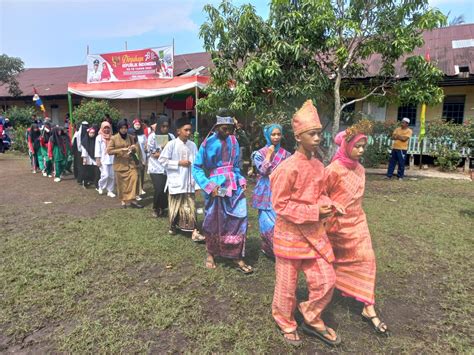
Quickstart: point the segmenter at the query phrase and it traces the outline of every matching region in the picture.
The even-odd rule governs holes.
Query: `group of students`
[[[275,260],[276,279],[272,307],[272,314],[286,342],[296,346],[301,344],[294,315],[297,304],[296,291],[299,271],[304,272],[309,293],[308,300],[297,305],[305,321],[300,328],[306,333],[334,346],[341,342],[340,337],[324,323],[320,315],[331,300],[335,288],[363,304],[362,318],[369,323],[378,334],[388,335],[389,331],[385,323],[377,316],[374,305],[376,263],[362,202],[365,186],[365,171],[359,161],[364,152],[370,127],[369,123],[364,121],[338,134],[334,140],[339,147],[330,165],[326,167],[316,158],[315,152],[321,140],[322,128],[317,111],[310,99],[294,115],[291,123],[297,145],[295,153],[291,154],[280,145],[283,129],[279,124],[271,124],[264,127],[265,146],[252,154],[252,160],[258,172],[257,182],[252,196],[252,206],[258,210],[262,253]],[[192,131],[191,121],[184,117],[177,120],[175,125],[177,137],[170,133],[168,118],[160,116],[146,135],[140,121],[134,121],[131,132],[127,120],[122,120],[117,124],[118,133],[112,136],[110,123],[103,122],[96,138],[96,129],[83,123],[74,137],[82,159],[82,168],[92,165],[100,169],[99,191],[112,192],[115,180],[117,194],[123,207],[143,208],[136,201],[142,190],[142,170],[146,165],[154,188],[153,217],[163,216],[168,209],[169,233],[174,234],[178,231],[191,232],[193,242],[205,242],[207,254],[205,265],[208,269],[215,269],[217,257],[233,260],[238,270],[246,274],[254,273],[253,267],[244,261],[248,222],[246,194],[247,182],[240,169],[240,149],[235,134],[234,118],[217,116],[215,124],[199,148],[190,139]],[[54,162],[55,153],[68,157],[68,141],[60,128],[54,128],[49,139]],[[198,232],[195,193],[200,188],[205,198],[204,217],[200,231]],[[158,140],[156,135],[167,138]]]
[[[336,136],[335,140],[339,148],[330,165],[326,167],[314,156],[321,139],[322,128],[317,111],[309,99],[292,118],[292,126],[297,144],[296,152],[292,155],[280,146],[283,129],[279,124],[267,125],[264,130],[266,146],[252,154],[252,159],[258,172],[258,178],[252,198],[252,206],[259,210],[259,226],[262,240],[261,249],[264,254],[275,259],[276,280],[272,308],[272,314],[287,343],[297,346],[302,342],[298,333],[294,312],[297,305],[296,292],[299,271],[305,274],[309,294],[308,301],[299,303],[298,307],[305,320],[300,329],[332,346],[340,344],[341,340],[334,330],[326,326],[321,317],[322,312],[330,302],[335,288],[339,289],[343,296],[352,297],[363,304],[362,319],[368,322],[378,334],[386,336],[389,332],[387,326],[378,316],[375,309],[375,282],[376,264],[369,231],[362,203],[365,186],[365,171],[359,160],[363,155],[371,125],[368,121],[362,121]],[[254,272],[252,267],[244,262],[247,225],[247,206],[244,194],[247,184],[239,169],[239,146],[234,134],[234,123],[232,117],[218,117],[214,129],[201,145],[192,165],[192,176],[205,194],[205,209],[202,233],[205,239],[207,251],[206,267],[212,269],[216,267],[216,257],[232,259],[239,270],[247,274]]]
[[[48,177],[54,177],[55,182],[61,181],[63,174],[67,172],[72,173],[72,166],[71,143],[68,135],[63,128],[56,126],[54,128],[50,122],[46,122],[43,124],[34,123],[27,129],[26,136],[30,160],[33,173],[42,172],[43,176]]]

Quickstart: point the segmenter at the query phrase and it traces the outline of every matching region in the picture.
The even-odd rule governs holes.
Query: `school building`
[[[444,78],[439,84],[445,94],[444,103],[427,108],[426,121],[442,118],[461,124],[466,120],[474,120],[474,24],[464,24],[427,31],[423,34],[425,42],[424,46],[417,49],[412,54],[425,56],[428,52],[431,59],[444,73]],[[17,77],[23,94],[19,97],[11,97],[5,86],[0,87],[0,105],[4,110],[13,105],[20,106],[32,105],[33,88],[36,88],[42,99],[48,113],[54,122],[61,125],[68,110],[67,93],[69,82],[86,82],[87,72],[86,64],[72,67],[27,69]],[[193,102],[190,106],[189,91],[179,94],[141,99],[111,100],[112,105],[119,109],[124,117],[129,118],[138,117],[145,118],[154,113],[166,112],[170,117],[177,117],[181,112],[193,109]],[[391,105],[380,106],[371,102],[357,102],[356,104],[346,108],[346,112],[361,112],[376,120],[400,119],[404,117],[410,118],[413,131],[417,134],[420,122],[420,106],[412,105],[403,106]],[[208,76],[212,64],[210,54],[203,52],[175,56],[175,76],[198,75]],[[367,63],[367,76],[361,80],[368,80],[379,71],[381,63],[379,56],[373,56]],[[405,75],[401,60],[397,65],[397,77],[402,79]],[[79,105],[83,97],[73,95],[73,105]],[[331,112],[322,112],[322,116],[328,120],[331,116]]]

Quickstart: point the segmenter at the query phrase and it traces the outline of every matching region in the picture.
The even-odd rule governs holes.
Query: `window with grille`
[[[442,116],[444,120],[450,121],[454,123],[461,124],[463,123],[464,114],[465,100],[465,96],[463,95],[451,96],[446,96],[444,100],[443,107],[443,112]]]
[[[417,110],[417,106],[415,105],[406,105],[404,106],[399,106],[397,116],[397,120],[400,121],[405,117],[410,119],[410,126],[415,126],[416,124]]]

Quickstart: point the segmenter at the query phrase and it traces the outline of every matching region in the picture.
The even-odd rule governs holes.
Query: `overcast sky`
[[[90,52],[96,54],[125,50],[125,40],[129,49],[147,48],[171,44],[175,38],[175,50],[176,54],[199,52],[203,50],[201,40],[198,35],[199,26],[206,20],[201,8],[207,3],[219,4],[221,0],[63,0],[0,0],[0,52],[12,56],[20,57],[25,63],[25,67],[54,67],[86,64],[86,49],[89,44]],[[464,15],[467,23],[474,23],[474,0],[430,0],[431,5],[438,7],[445,13],[451,12],[451,16]],[[269,0],[237,0],[235,4],[252,2],[260,16],[267,17]]]

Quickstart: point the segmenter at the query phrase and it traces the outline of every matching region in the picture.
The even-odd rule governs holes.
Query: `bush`
[[[461,155],[458,151],[454,150],[447,146],[442,144],[439,144],[436,150],[433,155],[436,159],[435,161],[435,165],[439,166],[442,171],[454,171],[461,162],[462,160]]]
[[[450,171],[455,170],[462,160],[460,152],[463,148],[474,150],[474,126],[473,121],[466,120],[464,124],[456,124],[451,122],[447,122],[443,120],[435,120],[427,123],[427,136],[432,142],[436,143],[434,151],[432,153],[435,158],[435,165],[439,166],[441,170]],[[452,143],[456,143],[456,150],[451,149]]]
[[[37,114],[36,110],[34,106],[20,107],[14,106],[10,108],[6,113],[6,117],[8,117],[13,127],[21,126],[28,127],[32,124],[32,115]]]
[[[28,153],[28,146],[25,136],[26,138],[26,133],[27,127],[23,126],[19,125],[21,126],[15,126],[13,130],[10,138],[12,139],[12,150],[17,151],[23,153]]]
[[[120,111],[110,105],[108,101],[104,100],[97,100],[94,99],[90,100],[83,100],[81,104],[76,108],[74,109],[73,114],[74,123],[79,123],[86,120],[90,124],[96,124],[100,125],[104,118],[106,114],[109,114],[112,119],[112,121],[116,123],[121,117]]]
[[[390,146],[386,143],[380,144],[377,141],[372,144],[367,146],[363,158],[361,162],[364,167],[369,168],[378,168],[382,164],[388,163],[390,155],[389,150]]]

